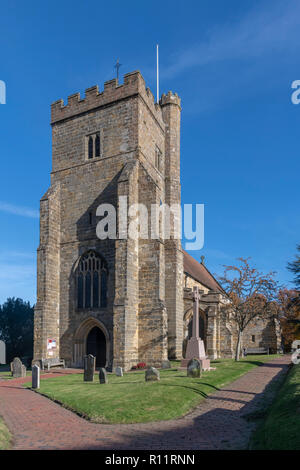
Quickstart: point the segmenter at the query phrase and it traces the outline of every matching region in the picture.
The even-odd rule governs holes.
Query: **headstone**
[[[32,388],[35,389],[39,389],[40,387],[40,367],[37,365],[33,365],[32,368]]]
[[[193,377],[198,378],[196,377],[201,377],[201,373],[202,369],[201,361],[196,358],[194,358],[190,360],[187,367],[187,376],[189,377]]]
[[[117,377],[118,376],[123,377],[123,371],[122,367],[118,367],[120,366],[116,367],[115,372]]]
[[[171,362],[168,360],[164,360],[166,361],[162,361],[162,366],[161,364],[162,369],[170,369],[171,367]]]
[[[93,355],[89,354],[90,355],[84,356],[84,381],[94,381],[95,363],[96,359]]]
[[[12,361],[11,366],[12,374],[14,378],[25,377],[26,377],[26,367],[22,364],[21,360],[17,357]]]
[[[4,341],[0,340],[0,365],[2,364],[6,364],[6,346]]]
[[[99,380],[100,384],[104,384],[108,383],[107,373],[105,368],[100,368],[99,373]]]
[[[160,380],[160,376],[159,371],[155,368],[153,367],[149,367],[145,372],[145,381],[158,381]]]

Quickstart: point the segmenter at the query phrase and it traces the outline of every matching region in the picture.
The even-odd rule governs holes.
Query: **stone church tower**
[[[40,244],[38,250],[38,276],[37,303],[35,309],[34,360],[63,358],[68,366],[82,366],[84,354],[91,353],[97,356],[97,365],[112,368],[119,365],[127,370],[139,362],[145,362],[149,365],[160,366],[168,357],[181,359],[183,338],[183,256],[180,240],[150,239],[150,227],[149,238],[136,240],[122,237],[117,226],[117,238],[101,240],[96,236],[96,226],[99,221],[96,212],[99,204],[108,203],[115,205],[118,215],[120,196],[126,196],[128,205],[142,203],[150,209],[151,204],[180,203],[180,98],[171,92],[161,97],[160,104],[156,104],[139,71],[124,75],[124,84],[119,85],[116,79],[106,82],[101,93],[97,87],[88,88],[83,99],[78,93],[68,97],[67,106],[60,100],[52,104],[52,119],[53,159],[50,188],[42,198],[40,205]]]

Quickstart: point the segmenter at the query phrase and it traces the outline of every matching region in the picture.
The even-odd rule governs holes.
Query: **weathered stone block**
[[[160,376],[159,372],[156,368],[152,367],[149,367],[145,372],[145,380],[146,382],[151,381],[158,381],[160,380]]]
[[[195,358],[189,361],[187,368],[187,376],[190,377],[195,377],[193,378],[201,377],[202,368],[201,361]]]
[[[100,384],[104,384],[108,383],[108,379],[106,370],[104,369],[106,368],[100,368],[99,373],[99,380]]]

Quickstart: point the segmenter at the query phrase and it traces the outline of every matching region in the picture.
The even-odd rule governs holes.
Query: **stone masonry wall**
[[[180,356],[179,346],[182,341],[182,256],[180,243],[168,245],[167,276],[165,272],[166,249],[165,240],[133,240],[118,238],[114,240],[99,240],[96,235],[96,226],[99,219],[96,215],[97,207],[102,203],[112,203],[118,210],[118,196],[127,196],[128,204],[143,202],[146,206],[161,201],[180,201],[179,139],[180,127],[179,98],[171,94],[161,100],[167,111],[162,112],[162,107],[154,102],[153,96],[138,71],[124,76],[124,85],[119,85],[115,79],[105,83],[103,93],[96,87],[88,88],[83,99],[77,94],[71,95],[66,106],[61,99],[51,106],[53,149],[53,166],[51,176],[51,186],[46,199],[41,201],[41,241],[38,258],[38,299],[35,316],[35,358],[41,358],[45,353],[45,337],[57,338],[58,346],[56,355],[65,359],[68,365],[82,365],[82,358],[86,351],[86,340],[89,329],[96,325],[104,332],[107,343],[107,367],[112,368],[119,364],[127,369],[143,359],[150,365],[160,365],[162,360],[167,359],[168,335],[175,355]],[[89,250],[95,250],[105,258],[108,266],[108,303],[106,308],[78,310],[76,301],[77,293],[75,274],[80,257]],[[100,157],[88,159],[88,137],[97,133],[100,135]],[[157,147],[161,153],[162,159],[159,169],[156,163]],[[166,303],[165,292],[167,288],[169,297]],[[171,179],[177,165],[176,178]],[[166,122],[168,129],[166,139]]]

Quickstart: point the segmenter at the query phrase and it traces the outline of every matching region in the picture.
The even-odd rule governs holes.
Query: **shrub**
[[[146,368],[146,363],[142,362],[141,362],[137,364],[136,368],[138,369],[142,369]]]

